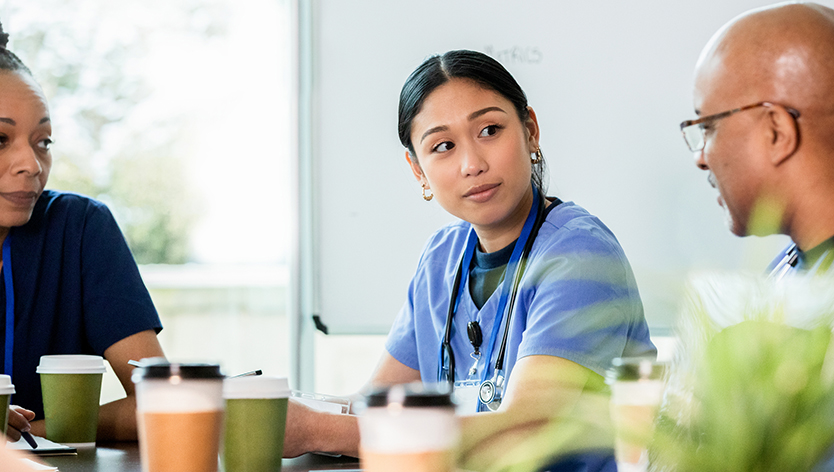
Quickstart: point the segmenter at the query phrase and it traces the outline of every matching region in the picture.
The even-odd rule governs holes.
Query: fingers
[[[35,412],[16,405],[11,405],[9,409],[14,410],[18,413],[24,416],[27,421],[33,421],[36,415]]]
[[[18,406],[12,405],[9,409],[9,416],[8,421],[7,436],[10,440],[15,441],[19,440],[21,431],[27,432],[31,429],[30,421],[34,420],[35,416],[34,412]]]

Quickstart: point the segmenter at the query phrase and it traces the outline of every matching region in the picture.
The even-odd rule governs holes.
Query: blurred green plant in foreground
[[[834,348],[831,341],[834,316],[834,278],[794,277],[778,283],[754,276],[734,275],[711,275],[692,281],[680,322],[681,345],[673,367],[665,402],[651,449],[652,469],[667,471],[766,471],[811,470],[829,457],[834,439]]]

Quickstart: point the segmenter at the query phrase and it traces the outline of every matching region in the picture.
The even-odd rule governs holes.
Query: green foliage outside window
[[[138,262],[177,264],[189,261],[189,232],[198,220],[202,210],[199,199],[190,191],[184,157],[189,151],[181,139],[189,133],[188,113],[162,109],[151,113],[141,104],[153,97],[154,92],[146,77],[165,70],[148,70],[148,52],[166,40],[210,41],[224,35],[224,11],[217,0],[172,2],[153,0],[135,3],[104,0],[40,0],[36,5],[26,1],[6,8],[2,21],[11,35],[10,47],[27,65],[43,88],[50,102],[53,124],[53,167],[47,187],[81,193],[105,201],[114,213]]]

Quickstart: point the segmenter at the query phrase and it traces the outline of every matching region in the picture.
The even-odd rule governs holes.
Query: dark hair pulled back
[[[1,22],[0,24],[0,70],[13,71],[21,71],[31,76],[31,72],[16,55],[7,49],[7,47],[9,36],[3,29]]]
[[[511,74],[497,61],[484,53],[468,50],[453,50],[440,55],[435,55],[425,60],[407,79],[401,91],[398,114],[398,128],[399,138],[403,146],[407,148],[412,160],[417,158],[411,138],[412,122],[419,113],[426,98],[437,88],[453,79],[467,79],[475,82],[486,89],[491,90],[503,96],[512,103],[522,124],[529,118],[529,112],[526,94]],[[534,164],[533,173],[533,180],[540,190],[545,191],[543,185],[544,164],[542,159],[540,164]]]

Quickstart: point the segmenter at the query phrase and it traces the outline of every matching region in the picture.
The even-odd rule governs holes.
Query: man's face
[[[728,227],[735,235],[742,236],[749,234],[748,222],[757,201],[761,196],[762,176],[765,163],[761,161],[762,152],[754,138],[762,117],[763,109],[759,108],[734,114],[725,118],[705,124],[705,145],[703,150],[695,153],[696,166],[709,172],[708,181],[719,192],[718,203],[725,211]],[[744,106],[762,99],[756,96],[749,79],[733,63],[732,56],[708,57],[699,64],[696,74],[694,101],[696,113],[700,116],[707,116]]]

